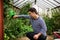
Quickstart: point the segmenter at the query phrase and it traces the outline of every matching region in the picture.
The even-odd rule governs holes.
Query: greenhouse
[[[0,0],[0,40],[55,40],[60,40],[60,0]],[[26,34],[28,32],[30,33],[28,34],[29,37],[31,36],[34,38],[31,39],[27,37]],[[33,31],[34,35],[30,35],[29,35],[30,34],[32,34]],[[41,18],[40,17],[44,18],[41,20],[40,21]],[[40,39],[40,36],[42,36],[42,38]],[[38,34],[38,38],[36,37]],[[45,32],[46,33],[46,37],[45,34]],[[35,19],[36,18],[38,19]],[[46,32],[45,31],[46,29]]]

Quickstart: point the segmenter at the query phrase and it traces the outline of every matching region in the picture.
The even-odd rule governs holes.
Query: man
[[[28,11],[29,15],[15,15],[14,18],[19,18],[23,17],[26,18],[30,18],[31,23],[32,25],[32,29],[33,27],[34,32],[30,32],[26,33],[26,36],[31,40],[46,40],[47,33],[46,35],[47,28],[45,23],[42,17],[41,18],[35,8],[30,8]]]

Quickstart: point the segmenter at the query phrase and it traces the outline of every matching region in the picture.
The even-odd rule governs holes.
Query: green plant
[[[29,22],[29,19],[20,18],[14,19],[12,18],[13,14],[14,16],[16,12],[13,10],[12,6],[8,4],[10,2],[7,0],[5,1],[4,2],[4,11],[5,9],[4,14],[4,40],[16,40],[17,37],[25,36],[25,33],[29,31],[33,31]],[[27,4],[27,5],[22,8],[21,7],[20,14],[27,14],[29,12],[27,12],[30,7],[30,4]]]
[[[59,8],[52,10],[52,18],[46,17],[44,16],[45,21],[47,26],[47,32],[48,34],[52,34],[54,30],[55,32],[56,29],[60,29],[60,15]]]

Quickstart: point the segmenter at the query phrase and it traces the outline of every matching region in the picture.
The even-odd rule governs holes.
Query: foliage
[[[27,5],[21,8],[20,13],[21,14],[26,14],[24,15],[29,14],[27,13],[29,8],[30,8],[30,4],[28,3]]]
[[[12,6],[8,4],[10,2],[7,0],[5,1],[4,2],[4,11],[5,9],[4,14],[4,40],[16,40],[17,36],[18,37],[24,36],[26,32],[31,31],[33,31],[30,24],[29,19],[20,18],[14,19],[13,20],[12,16],[15,15],[16,12],[13,10],[13,6]],[[27,5],[22,8],[21,7],[20,14],[27,14],[27,10],[30,8],[30,4],[27,4]],[[14,14],[12,14],[12,13],[13,13]]]
[[[55,8],[55,12],[53,9],[54,12],[53,13],[54,25],[54,30],[59,29],[60,29],[60,9],[58,7],[56,10]],[[55,14],[54,15],[54,13],[55,13]]]
[[[48,35],[52,34],[53,29],[54,25],[53,27],[54,24],[53,22],[54,20],[53,19],[48,17],[44,17],[47,27],[47,34],[50,34]]]
[[[54,30],[55,32],[56,29],[60,29],[60,15],[59,8],[55,9],[53,9],[52,12],[52,18],[46,17],[43,18],[45,19],[47,26],[47,30],[48,28],[47,32],[48,34],[52,34]]]

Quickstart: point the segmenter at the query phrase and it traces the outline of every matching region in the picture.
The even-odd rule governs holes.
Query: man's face
[[[36,12],[29,12],[31,11],[28,12],[30,16],[34,18],[36,14],[34,13]]]

